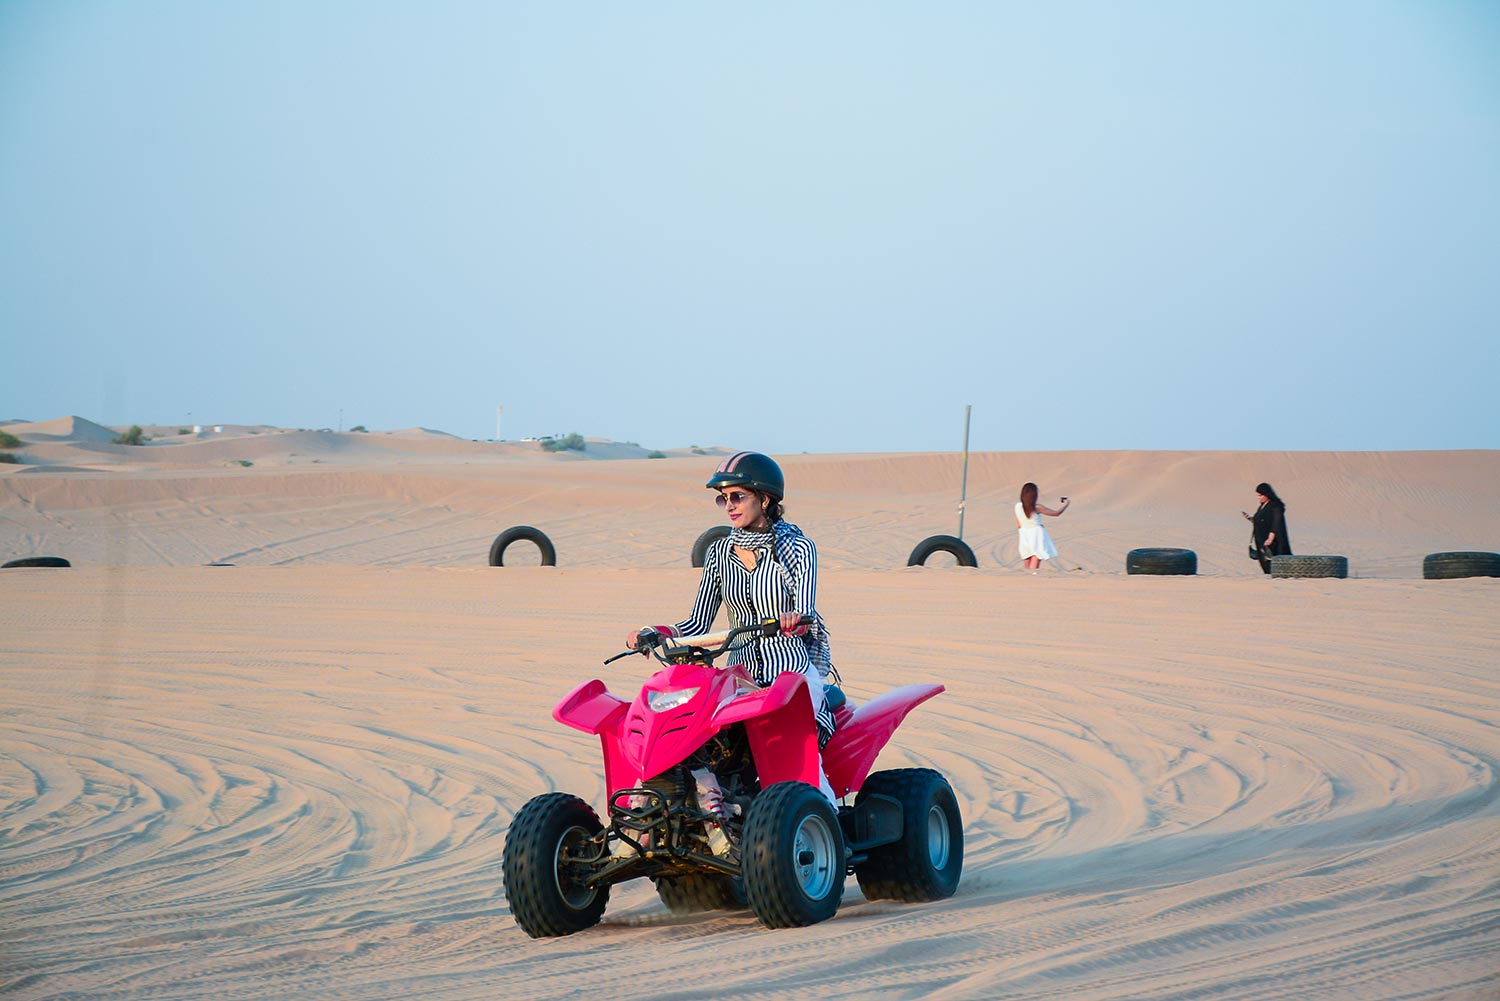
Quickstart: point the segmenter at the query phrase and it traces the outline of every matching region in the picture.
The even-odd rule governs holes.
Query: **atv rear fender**
[[[841,724],[823,751],[824,768],[835,794],[841,797],[861,787],[881,751],[904,718],[913,708],[945,690],[941,684],[907,685],[885,693],[854,709],[850,718]]]

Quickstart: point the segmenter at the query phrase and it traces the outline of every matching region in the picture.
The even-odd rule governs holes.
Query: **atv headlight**
[[[699,691],[698,687],[666,692],[648,691],[648,703],[653,712],[661,712],[676,708],[690,701]]]

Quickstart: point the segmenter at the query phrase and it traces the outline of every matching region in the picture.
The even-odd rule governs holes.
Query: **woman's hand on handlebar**
[[[781,634],[785,636],[800,636],[806,634],[813,621],[812,616],[806,616],[798,612],[784,612],[779,617],[779,623]]]
[[[627,647],[632,650],[649,649],[661,644],[663,640],[677,635],[676,631],[672,626],[658,625],[642,627],[628,635],[625,642]]]

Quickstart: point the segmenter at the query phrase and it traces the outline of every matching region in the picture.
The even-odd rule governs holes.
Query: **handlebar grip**
[[[768,618],[762,620],[759,625],[759,635],[766,637],[772,637],[780,634],[780,618]],[[815,621],[813,617],[805,614],[799,617],[798,626],[808,628],[814,625]]]
[[[767,618],[746,626],[734,628],[717,633],[694,636],[676,636],[664,637],[662,641],[664,646],[698,647],[706,649],[728,644],[737,637],[745,635],[774,636],[779,633],[780,625],[779,618]],[[804,615],[799,618],[799,626],[811,627],[815,622],[815,617]]]

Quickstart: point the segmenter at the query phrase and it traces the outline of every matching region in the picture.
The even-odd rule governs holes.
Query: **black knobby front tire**
[[[971,547],[959,538],[948,535],[935,535],[927,538],[918,543],[909,556],[908,566],[925,565],[928,558],[939,552],[949,553],[955,557],[959,566],[968,567],[977,567],[977,560]]]
[[[867,778],[856,800],[856,806],[869,795],[880,794],[897,800],[902,804],[903,834],[899,841],[869,850],[867,860],[854,866],[857,881],[866,898],[916,902],[933,901],[953,896],[961,877],[964,856],[962,820],[952,788],[941,774],[925,767],[877,772]]]
[[[687,914],[718,910],[744,910],[748,904],[743,879],[723,874],[695,874],[676,877],[659,877],[656,882],[657,895],[673,914]]]
[[[761,923],[770,928],[804,927],[833,917],[841,902],[846,874],[846,847],[834,807],[817,788],[802,782],[781,782],[768,787],[753,801],[746,819],[741,849],[745,888],[749,905]]]
[[[38,557],[28,557],[12,560],[3,564],[0,569],[13,568],[64,568],[71,567],[71,562],[64,558],[49,556],[40,556]]]
[[[717,525],[706,530],[698,536],[693,545],[691,552],[691,563],[693,567],[700,568],[704,566],[709,548],[717,539],[731,534],[731,528],[726,525]]]
[[[609,898],[609,886],[588,889],[579,878],[587,873],[581,867],[560,865],[564,852],[575,852],[603,829],[595,811],[581,799],[565,793],[549,793],[533,798],[516,815],[505,843],[503,868],[506,893],[515,922],[533,938],[562,936],[589,928],[600,921]]]
[[[556,566],[556,553],[552,542],[542,531],[530,526],[516,526],[503,531],[493,542],[489,552],[489,566],[503,566],[504,553],[511,544],[517,541],[531,541],[539,548],[542,566]]]
[[[1193,550],[1174,548],[1139,548],[1129,551],[1126,560],[1126,571],[1128,575],[1197,575],[1197,555]]]
[[[1456,579],[1476,577],[1500,577],[1500,553],[1488,552],[1441,552],[1427,555],[1423,560],[1423,579]]]
[[[1343,579],[1348,577],[1348,558],[1341,556],[1315,555],[1300,556],[1296,555],[1273,555],[1270,561],[1270,575],[1275,578],[1332,578]]]

